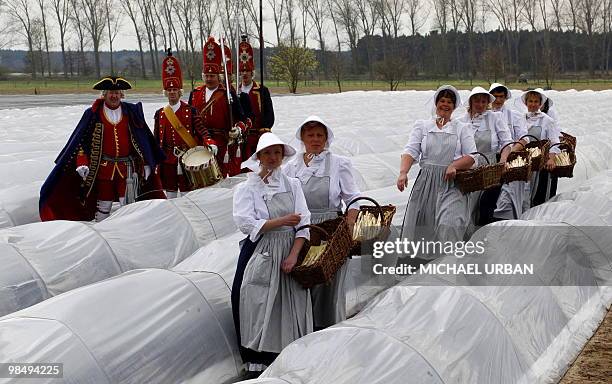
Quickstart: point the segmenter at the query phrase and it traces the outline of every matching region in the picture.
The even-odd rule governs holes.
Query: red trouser
[[[106,201],[118,201],[118,199],[125,196],[126,188],[126,180],[118,175],[115,175],[114,180],[96,180],[97,200]]]
[[[174,192],[179,190],[183,192],[190,191],[193,189],[184,174],[180,175],[177,174],[177,164],[165,163],[161,163],[159,170],[163,188],[167,191]]]

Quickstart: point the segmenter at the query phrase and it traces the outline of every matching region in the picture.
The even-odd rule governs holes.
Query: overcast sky
[[[113,50],[137,50],[138,46],[133,26],[129,18],[124,16],[120,26],[120,31],[113,44]],[[271,9],[268,5],[268,1],[264,0],[264,38],[266,41],[266,46],[273,46],[277,44],[275,28]],[[4,43],[0,39],[0,48],[22,49],[26,51],[27,45],[24,36],[18,33],[12,33],[5,36]],[[54,14],[51,11],[47,11],[47,21],[50,25],[50,38],[51,50],[60,51],[59,36],[59,29],[56,23]],[[331,49],[337,49],[337,45],[331,22],[329,22],[325,32],[327,46]],[[69,45],[72,49],[76,49],[78,45],[76,35],[73,31],[69,31]],[[310,30],[307,44],[311,47],[318,47],[318,43],[311,37],[314,36],[314,30]],[[404,17],[402,34],[409,34],[408,22],[406,14]],[[105,37],[100,49],[104,51],[109,51],[108,39]],[[428,32],[430,23],[426,22],[419,32],[423,34]],[[301,20],[298,20],[298,35],[302,37],[301,26]],[[0,24],[5,24],[8,20],[6,15],[0,18]],[[218,25],[214,34],[216,38],[220,32],[220,28]],[[343,40],[343,48],[345,51],[348,47]],[[427,16],[427,11],[425,8],[422,16]],[[258,46],[258,42],[252,42],[254,46]],[[342,34],[340,39],[346,39]],[[248,33],[255,33],[254,29]],[[159,46],[160,50],[165,47]],[[124,12],[120,7],[119,11]],[[177,26],[177,30],[181,29]]]

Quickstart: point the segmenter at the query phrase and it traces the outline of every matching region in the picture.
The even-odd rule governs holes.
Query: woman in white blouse
[[[283,348],[298,338],[312,332],[312,308],[309,290],[303,288],[289,275],[296,263],[300,251],[309,234],[308,229],[294,230],[310,222],[310,213],[299,181],[282,174],[281,167],[283,160],[295,154],[295,149],[284,143],[273,133],[265,133],[260,137],[256,153],[241,165],[254,171],[247,176],[247,181],[236,186],[233,203],[233,218],[238,227],[247,237],[241,244],[241,250],[232,289],[232,307],[242,357],[249,371],[262,371],[265,365],[269,365]]]
[[[469,218],[467,206],[467,196],[463,195],[453,183],[457,170],[468,170],[474,163],[472,152],[476,151],[474,137],[469,127],[450,116],[460,103],[459,91],[449,85],[439,87],[434,96],[436,116],[429,119],[416,121],[401,158],[400,173],[397,182],[398,190],[403,191],[407,185],[408,179],[407,175],[414,162],[418,161],[421,168],[412,190],[404,218],[402,237],[414,241],[426,240],[449,241],[463,241]],[[410,256],[421,259],[432,259],[439,255],[424,254]]]
[[[493,110],[500,113],[504,122],[509,129],[513,141],[520,141],[523,145],[529,143],[526,138],[520,139],[527,134],[524,117],[522,114],[507,107],[507,102],[511,97],[511,92],[505,85],[498,83],[493,83],[490,87],[489,92],[495,99],[491,105]],[[525,182],[521,181],[514,181],[502,185],[493,215],[495,221],[509,219],[517,219],[522,215],[523,207],[523,201],[525,193]],[[521,145],[517,144],[512,149],[521,148]]]
[[[550,140],[551,145],[559,143],[560,131],[552,118],[540,110],[547,98],[542,89],[537,88],[526,92],[520,97],[528,110],[525,116],[525,123],[528,134],[535,137],[540,140],[546,139]],[[533,173],[531,181],[526,184],[526,194],[523,203],[523,210],[542,203],[548,199],[548,194],[546,191],[550,189],[550,184],[549,171],[553,170],[555,166],[554,159],[555,154],[560,152],[558,145],[551,149],[543,171]],[[536,200],[536,191],[544,189],[544,193],[539,195]]]
[[[361,195],[353,176],[353,168],[351,162],[348,158],[332,153],[329,148],[334,138],[333,132],[325,122],[317,116],[310,116],[298,128],[295,135],[302,145],[302,149],[297,156],[284,166],[285,175],[298,178],[301,183],[311,215],[311,222],[315,224],[335,218],[345,205]],[[315,329],[328,327],[346,319],[346,305],[345,282],[347,267],[346,262],[337,273],[329,284],[315,286],[311,290],[313,308],[314,324]],[[354,224],[358,213],[359,204],[355,203],[350,208],[347,217],[349,224]]]
[[[489,103],[495,102],[495,98],[488,91],[481,87],[474,87],[468,98],[468,108],[466,113],[460,120],[472,129],[477,150],[486,156],[486,160],[479,155],[476,159],[477,164],[482,165],[487,163],[492,164],[499,162],[496,156],[500,155],[500,162],[505,162],[511,150],[511,146],[505,146],[513,141],[508,126],[503,122],[501,113],[488,110]],[[474,232],[477,225],[485,225],[493,221],[493,213],[495,209],[497,200],[502,186],[484,191],[476,191],[468,195],[468,204],[471,214],[470,232]]]

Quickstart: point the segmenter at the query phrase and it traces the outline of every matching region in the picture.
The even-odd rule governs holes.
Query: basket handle
[[[500,153],[502,153],[505,148],[509,145],[514,144],[520,144],[523,148],[524,150],[525,146],[525,145],[519,141],[514,141],[516,142],[512,142],[508,143],[501,148]]]
[[[312,224],[306,224],[308,225],[304,225],[296,229],[293,230],[296,232],[297,232],[303,229],[309,228],[310,229],[314,229],[324,234],[326,239],[329,239],[330,237],[329,233],[326,230],[319,226]]]
[[[379,214],[382,219],[383,215],[383,211],[381,207],[377,201],[369,197],[361,196],[363,197],[358,197],[354,199],[347,204],[345,213],[343,214],[345,215],[347,214],[350,206],[354,203],[360,200],[367,200],[375,204],[379,211]]]
[[[480,152],[476,151],[469,154],[473,155],[478,154],[480,155],[486,160],[487,164],[490,164],[490,162],[485,154],[484,154]]]
[[[528,137],[532,138],[536,141],[538,142],[541,141],[541,140],[534,136],[530,134],[526,134],[519,138],[519,140],[524,139],[522,138]]]
[[[559,146],[561,149],[561,146],[563,146],[567,147],[567,150],[570,151],[572,152],[570,153],[575,153],[575,151],[573,147],[570,144],[561,142],[559,143],[553,144],[549,147],[551,148],[555,146]]]

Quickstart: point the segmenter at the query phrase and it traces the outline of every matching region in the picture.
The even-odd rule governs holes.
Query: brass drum
[[[202,146],[197,146],[188,150],[181,156],[180,160],[187,177],[194,189],[206,187],[214,185],[222,179],[222,174],[215,157],[213,153],[208,147]]]

